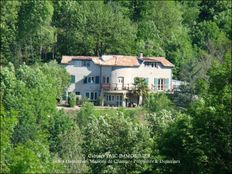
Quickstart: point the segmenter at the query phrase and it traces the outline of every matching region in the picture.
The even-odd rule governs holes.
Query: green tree
[[[76,97],[75,93],[69,93],[68,99],[68,103],[69,107],[74,107],[76,104]]]
[[[152,142],[149,138],[149,130],[147,126],[139,123],[135,120],[129,117],[125,117],[123,112],[119,111],[112,114],[102,114],[98,117],[94,117],[88,124],[85,128],[83,132],[84,139],[83,150],[87,160],[98,160],[92,155],[111,155],[116,154],[118,156],[111,160],[122,160],[118,154],[150,154]],[[120,173],[143,172],[150,169],[148,164],[136,162],[136,158],[127,157],[123,158],[127,162],[121,163],[109,163],[110,158],[105,157],[101,160],[106,160],[106,163],[102,163],[98,164],[94,163],[89,163],[93,173]]]
[[[83,141],[81,132],[78,126],[73,126],[72,129],[62,134],[61,139],[61,156],[63,160],[71,161],[70,162],[65,164],[65,172],[70,173],[89,173],[89,169],[88,167],[84,160],[85,160],[82,148],[82,146],[84,142]],[[71,162],[73,161],[74,163]]]
[[[193,57],[193,51],[190,38],[188,34],[188,30],[182,23],[183,20],[182,15],[181,7],[178,2],[170,1],[146,1],[146,8],[141,12],[142,14],[141,20],[138,27],[137,41],[138,45],[137,50],[144,53],[144,55],[149,56],[166,56],[168,60],[175,64],[174,74],[177,75],[179,71],[180,66],[184,64],[188,60]]]
[[[138,96],[139,100],[138,98],[138,103],[140,106],[143,102],[143,97],[146,97],[148,93],[149,89],[148,90],[148,85],[145,80],[144,78],[135,78],[133,86],[134,84],[135,88],[134,93]]]
[[[83,129],[91,120],[94,116],[94,115],[96,112],[94,108],[94,106],[92,102],[84,102],[80,110],[77,114],[76,120],[78,125],[82,131],[82,127]]]
[[[54,34],[54,29],[51,25],[53,13],[54,10],[52,1],[38,1],[34,0],[32,1],[23,1],[20,8],[19,13],[18,20],[17,41],[18,51],[17,55],[18,60],[17,64],[21,64],[24,62],[31,64],[41,60],[42,54],[45,51],[52,48],[55,41]]]
[[[20,6],[20,2],[18,1],[0,1],[0,7],[1,15],[0,13],[1,23],[0,27],[1,39],[0,43],[1,47],[0,52],[1,52],[0,57],[0,65],[5,65],[9,62],[11,61],[15,61],[16,51],[16,47],[17,43],[16,42],[18,26],[17,24],[18,18],[18,13]]]
[[[10,171],[9,167],[9,163],[11,156],[12,155],[10,155],[13,150],[13,146],[11,142],[13,131],[14,128],[17,123],[17,113],[13,112],[15,111],[6,112],[2,104],[1,103],[0,121],[1,126],[0,127],[0,133],[1,137],[0,141],[1,149],[1,164],[0,162],[1,169],[1,173],[9,173]]]
[[[207,92],[201,98],[195,102],[187,112],[188,115],[184,115],[175,121],[165,133],[160,137],[159,146],[158,146],[161,157],[162,156],[166,159],[177,159],[181,161],[179,165],[165,166],[161,166],[162,170],[169,173],[185,173],[190,171],[192,173],[231,173],[231,164],[230,160],[231,152],[231,143],[230,145],[231,135],[230,131],[231,127],[231,102],[232,80],[230,75],[231,73],[231,54],[228,53],[224,55],[224,62],[222,63],[215,62],[208,72],[209,78],[209,86],[206,88]]]
[[[19,142],[25,142],[29,139],[35,139],[43,134],[43,128],[47,127],[52,116],[56,109],[56,99],[58,94],[64,91],[62,81],[62,76],[58,77],[57,74],[53,79],[50,75],[57,73],[59,74],[63,73],[63,69],[57,66],[56,69],[52,64],[50,70],[48,71],[50,65],[45,63],[44,67],[36,65],[33,67],[29,67],[25,65],[21,66],[20,68],[15,70],[11,63],[8,67],[4,67],[1,72],[0,76],[1,80],[1,99],[4,107],[8,110],[14,109],[18,112],[19,118],[18,123],[15,128],[14,135],[14,143]],[[52,74],[45,74],[49,72]],[[68,80],[68,77],[64,78]],[[55,72],[52,73],[53,69]]]
[[[154,94],[155,93],[150,93],[147,97],[145,101],[144,106],[149,112],[158,112],[164,109],[168,110],[172,110],[173,109],[173,105],[169,98],[168,98],[166,94],[162,93],[158,93]]]
[[[58,34],[58,49],[61,54],[68,54],[91,55],[100,55],[109,53],[114,54],[128,54],[133,52],[133,46],[135,38],[135,28],[128,18],[124,16],[117,7],[113,8],[109,5],[105,5],[102,1],[95,2],[91,1],[87,2],[81,2],[79,3],[74,1],[60,2],[62,1],[56,3],[55,6],[56,10],[54,19],[55,19],[54,23],[58,28],[59,33]]]
[[[72,119],[66,114],[62,111],[58,111],[60,112],[55,113],[53,117],[48,121],[50,121],[48,126],[49,136],[50,147],[50,151],[56,153],[60,156],[61,156],[62,147],[61,142],[62,144],[62,136],[68,132],[74,127],[74,123]]]
[[[48,173],[53,173],[57,168],[61,173],[62,171],[62,166],[60,166],[56,165],[50,155],[49,149],[47,145],[38,141],[32,142],[33,141],[29,141],[24,144],[19,144],[15,147],[11,157],[10,165],[9,163],[10,172],[13,173],[41,173],[39,172]]]

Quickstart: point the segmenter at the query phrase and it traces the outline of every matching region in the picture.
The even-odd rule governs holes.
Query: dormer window
[[[144,63],[145,67],[153,67],[157,68],[158,67],[158,63],[156,62],[146,62]]]

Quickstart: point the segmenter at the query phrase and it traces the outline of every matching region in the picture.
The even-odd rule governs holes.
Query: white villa
[[[143,57],[142,54],[138,57],[134,56],[112,55],[104,55],[100,57],[86,56],[62,56],[61,64],[65,67],[67,71],[71,76],[71,85],[68,87],[67,92],[74,92],[77,96],[89,98],[93,102],[97,101],[99,96],[104,96],[104,105],[115,106],[127,106],[132,103],[138,103],[138,97],[134,95],[133,91],[135,88],[133,84],[136,77],[144,78],[150,90],[154,92],[165,91],[172,91],[172,68],[175,66],[163,57]]]

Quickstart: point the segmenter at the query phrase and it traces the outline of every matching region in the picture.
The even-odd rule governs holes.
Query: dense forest
[[[97,1],[60,1],[52,0],[40,1],[34,0],[26,1],[11,1],[1,0],[1,23],[0,27],[1,39],[1,70],[0,75],[1,89],[0,93],[1,119],[1,173],[141,173],[206,174],[210,173],[221,174],[232,173],[231,150],[231,115],[232,97],[231,46],[232,34],[231,1],[216,1],[212,0],[186,1],[182,0],[172,1],[144,1],[140,0],[122,1],[111,0]],[[173,70],[174,78],[187,82],[181,89],[172,95],[160,94],[145,94],[143,106],[133,109],[127,109],[123,108],[99,110],[91,103],[87,101],[83,102],[80,111],[68,112],[57,110],[57,100],[69,84],[70,78],[66,71],[58,64],[62,55],[92,55],[99,56],[105,54],[137,55],[140,53],[149,56],[164,56],[176,66]]]

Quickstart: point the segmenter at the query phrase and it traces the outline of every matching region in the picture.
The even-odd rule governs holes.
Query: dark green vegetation
[[[112,1],[106,0],[102,2],[64,1],[1,1],[1,70],[0,74],[1,90],[0,96],[1,102],[1,173],[7,173],[159,173],[201,174],[215,173],[226,174],[232,172],[231,155],[231,80],[231,1],[136,1]],[[57,111],[56,106],[57,101],[67,86],[70,79],[64,70],[54,62],[46,63],[52,59],[59,60],[62,54],[89,55],[114,54],[136,54],[141,51],[147,56],[165,56],[175,64],[175,76],[188,82],[180,91],[171,96],[163,94],[148,94],[144,87],[144,82],[137,82],[141,87],[137,92],[137,96],[143,96],[144,108],[96,110],[92,104],[88,102],[83,103],[80,111],[68,114],[62,111]],[[149,155],[146,159],[155,160],[151,163],[135,161],[139,158],[124,157],[118,160],[119,154],[131,154]],[[175,164],[166,164],[167,160],[180,160]],[[71,98],[70,105],[81,102]],[[94,163],[97,157],[106,162]],[[105,155],[111,155],[111,159],[117,161],[112,163]]]
[[[60,60],[62,55],[91,55],[114,54],[137,55],[141,52],[146,56],[164,56],[175,65],[174,72],[174,76],[183,80],[194,81],[196,74],[203,76],[210,66],[211,62],[215,59],[222,60],[224,54],[230,46],[230,41],[232,37],[231,30],[231,1],[165,1],[142,1],[138,0],[126,1],[116,1],[112,0],[96,1],[41,1],[3,1],[1,3],[1,24],[0,28],[1,36],[1,65],[5,65],[10,61],[17,66],[23,63],[30,64],[40,61],[46,62],[52,59]]]
[[[2,88],[1,93],[1,172],[20,173],[36,173],[40,172],[49,173],[133,173],[184,173],[231,173],[231,167],[231,98],[231,54],[224,56],[224,64],[214,63],[208,72],[208,82],[201,86],[198,98],[182,111],[164,94],[147,94],[144,103],[144,108],[128,109],[121,108],[115,109],[96,110],[93,104],[88,102],[83,103],[80,111],[68,113],[56,110],[56,100],[61,94],[68,81],[68,76],[63,69],[53,62],[46,64],[29,66],[25,65],[21,66],[17,69],[11,64],[3,68],[0,75]],[[137,154],[144,155],[146,160],[153,160],[153,162],[141,162],[142,158],[126,156],[122,158],[118,154],[127,154],[132,155]],[[180,160],[178,164],[164,164],[168,160]],[[96,163],[97,159],[104,162]]]

